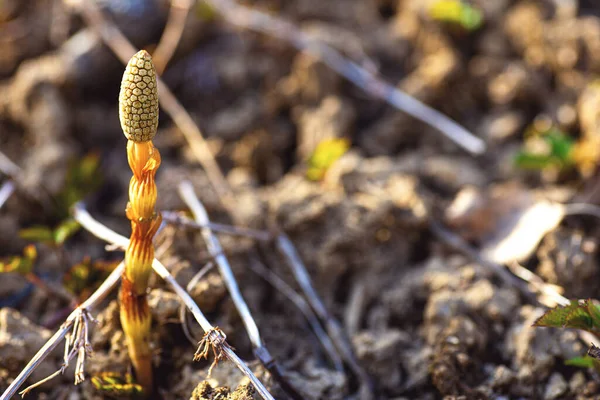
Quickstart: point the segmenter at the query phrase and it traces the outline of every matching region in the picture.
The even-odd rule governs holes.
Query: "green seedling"
[[[54,228],[50,228],[46,226],[35,226],[20,230],[19,235],[21,238],[26,240],[45,244],[51,247],[57,248],[63,245],[66,240],[78,232],[80,226],[73,218],[67,218]]]
[[[533,325],[539,327],[568,328],[577,329],[582,329],[597,335],[600,334],[600,305],[596,304],[591,298],[587,300],[572,300],[570,305],[566,306],[560,306],[549,310],[540,318]],[[587,355],[570,359],[565,362],[568,365],[583,367],[593,367],[596,371],[600,372],[600,352],[593,344]]]
[[[119,262],[112,262],[100,260],[95,261],[91,261],[90,257],[85,257],[80,263],[73,265],[65,275],[63,279],[63,286],[71,293],[77,297],[80,301],[89,297],[100,285],[117,266]]]
[[[544,144],[541,152],[538,151],[534,152],[525,148],[520,151],[515,158],[515,163],[520,169],[541,170],[552,167],[563,169],[570,167],[574,165],[573,152],[575,141],[565,133],[555,128],[551,128],[543,132],[533,132],[531,130],[525,135],[531,137],[527,140],[542,140]]]
[[[215,9],[207,2],[202,1],[196,3],[195,13],[198,18],[199,19],[204,22],[211,22],[215,20],[217,16]]]
[[[102,182],[102,178],[99,169],[100,158],[98,153],[93,152],[86,155],[80,160],[72,160],[67,171],[64,187],[58,195],[59,211],[61,219],[70,216],[70,208],[76,203],[81,200],[87,195],[97,190],[100,186]]]
[[[132,374],[128,373],[124,375],[113,372],[103,372],[91,377],[92,384],[96,390],[107,396],[118,399],[143,398],[143,390],[142,386],[134,382]]]
[[[341,138],[334,138],[332,139],[326,139],[320,142],[308,159],[308,167],[306,173],[307,180],[316,181],[321,181],[324,177],[328,169],[341,157],[347,152],[350,147],[350,143],[347,139]]]
[[[90,153],[82,158],[80,161],[73,161],[68,169],[65,180],[65,184],[62,190],[57,194],[57,205],[58,203],[57,217],[62,221],[54,227],[39,225],[24,229],[19,232],[19,236],[24,239],[33,242],[42,243],[55,248],[62,246],[66,240],[79,231],[80,225],[73,219],[69,217],[71,207],[90,193],[97,189],[101,182],[101,177],[99,171],[99,156],[95,153]]]
[[[37,258],[37,251],[34,245],[29,245],[24,248],[22,256],[13,256],[3,261],[0,260],[0,273],[17,273],[27,277],[30,274],[32,274],[34,264]]]
[[[429,8],[429,17],[434,20],[446,23],[460,27],[467,31],[474,31],[481,27],[483,23],[483,15],[480,10],[460,0],[438,0]]]

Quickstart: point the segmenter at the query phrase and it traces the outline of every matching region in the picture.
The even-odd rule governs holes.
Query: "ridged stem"
[[[130,183],[129,192],[129,201],[126,212],[127,217],[131,222],[132,232],[130,240],[125,256],[125,270],[123,275],[120,296],[121,311],[120,316],[123,329],[126,336],[128,349],[136,374],[137,379],[147,393],[151,392],[153,383],[152,364],[152,351],[150,345],[150,335],[151,319],[146,294],[154,256],[154,251],[152,239],[160,225],[161,217],[154,211],[157,194],[156,186],[154,178],[156,171],[160,164],[160,156],[158,150],[154,148],[151,141],[143,142],[136,142],[129,140],[127,147],[128,160],[133,173]]]

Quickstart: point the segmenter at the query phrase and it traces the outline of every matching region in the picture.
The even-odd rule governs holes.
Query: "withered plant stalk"
[[[146,294],[154,256],[153,238],[161,222],[161,215],[155,212],[157,193],[155,175],[161,161],[159,152],[152,144],[158,125],[158,95],[155,69],[148,51],[141,50],[132,57],[127,66],[122,80],[119,101],[119,114],[122,129],[128,140],[127,147],[128,162],[133,173],[129,188],[129,200],[126,210],[127,217],[131,222],[132,231],[130,241],[125,254],[125,270],[122,277],[122,285],[120,295],[120,319],[127,341],[128,350],[138,381],[147,393],[151,392],[153,384],[152,361],[152,351],[150,345],[150,333],[151,319]]]

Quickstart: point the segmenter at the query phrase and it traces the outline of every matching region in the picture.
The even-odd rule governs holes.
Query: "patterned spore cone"
[[[141,50],[132,57],[127,66],[122,80],[119,98],[119,113],[121,125],[123,131],[128,140],[139,142],[143,142],[151,140],[156,135],[158,124],[158,94],[155,69],[150,55],[146,50]]]

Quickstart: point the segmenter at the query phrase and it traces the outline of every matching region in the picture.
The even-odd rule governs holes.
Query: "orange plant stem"
[[[122,285],[120,293],[120,319],[127,341],[128,350],[136,375],[137,380],[142,386],[146,395],[150,394],[153,386],[152,353],[150,342],[151,319],[147,298],[148,283],[154,257],[154,249],[152,240],[161,222],[161,216],[155,212],[157,193],[155,175],[161,161],[160,154],[151,141],[156,132],[158,121],[158,104],[155,72],[150,55],[142,50],[131,59],[123,77],[119,101],[121,125],[127,138],[127,153],[129,165],[133,173],[129,187],[129,201],[126,211],[127,218],[131,221],[132,232],[125,256],[125,270],[122,277]]]

